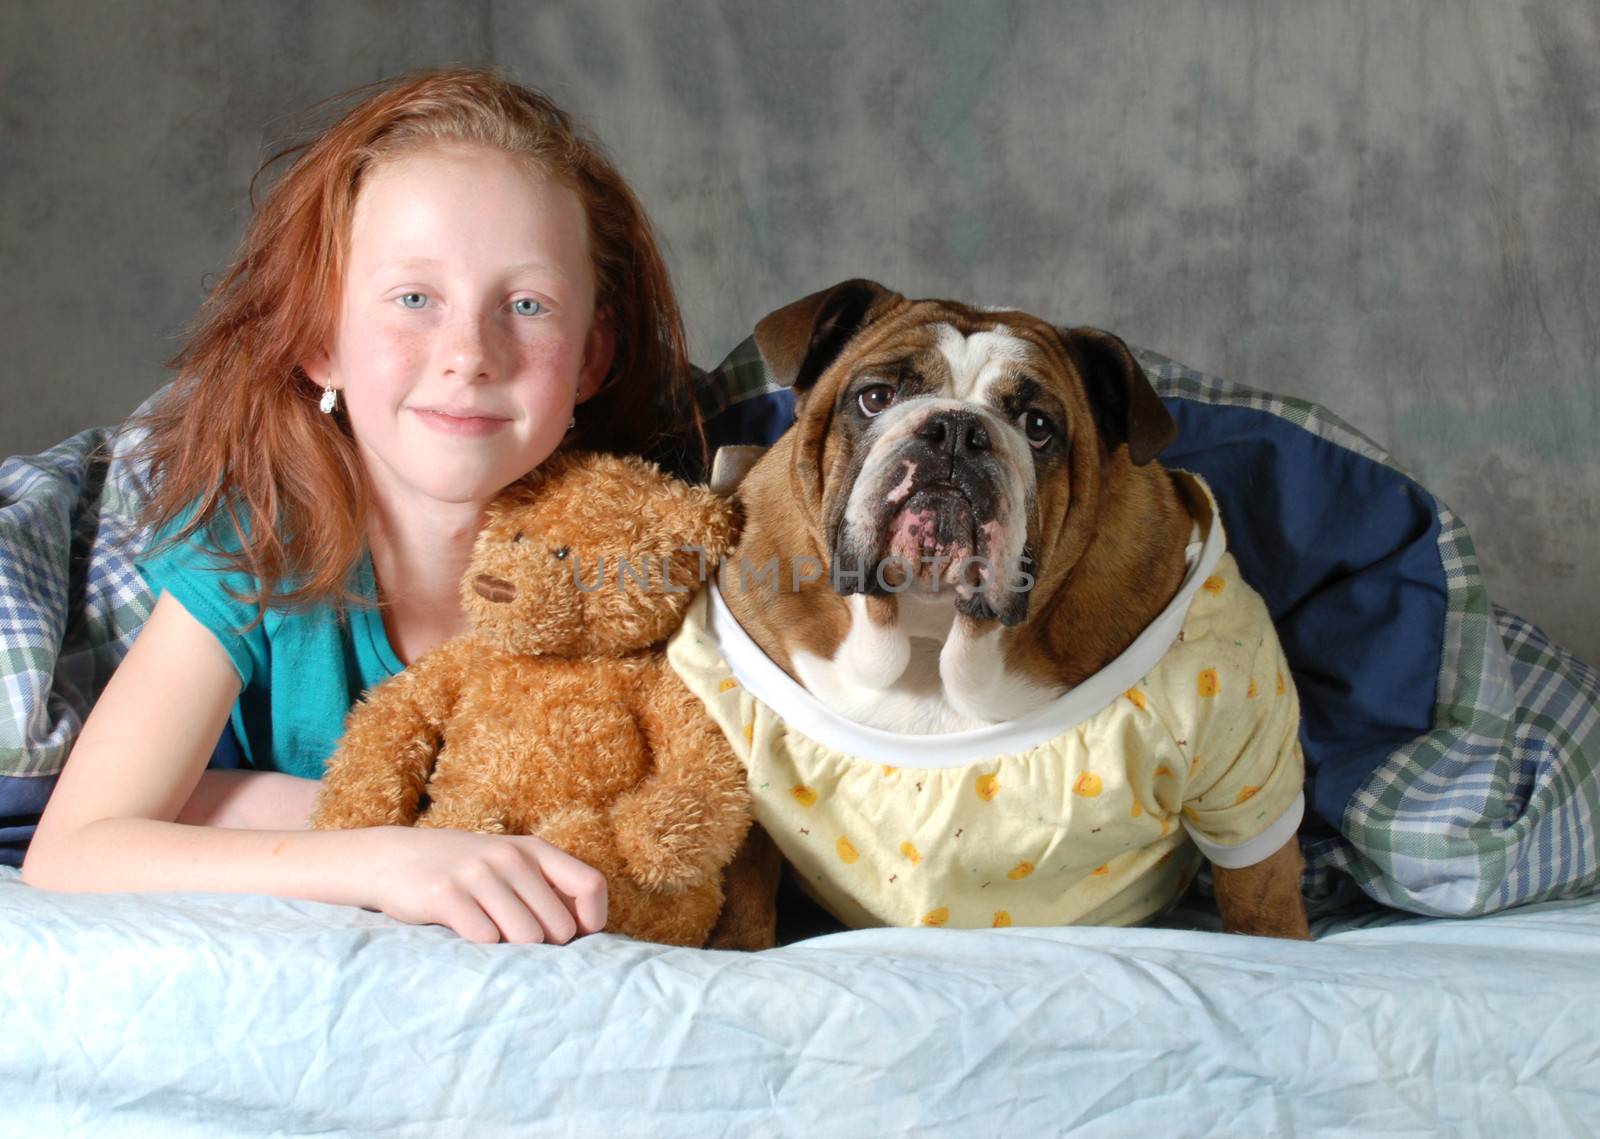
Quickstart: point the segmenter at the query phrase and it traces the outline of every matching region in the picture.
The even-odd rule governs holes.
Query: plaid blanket
[[[136,471],[122,455],[134,440],[130,432],[99,428],[82,432],[40,455],[8,458],[0,466],[0,686],[6,698],[0,712],[0,862],[18,864],[28,838],[92,704],[127,651],[153,604],[130,559],[141,542],[135,519],[142,489]]]
[[[1595,818],[1600,801],[1600,678],[1529,624],[1489,603],[1467,531],[1451,510],[1410,479],[1378,445],[1315,404],[1260,393],[1140,352],[1142,363],[1179,423],[1181,437],[1163,460],[1202,473],[1218,496],[1241,571],[1268,602],[1300,689],[1311,813],[1301,839],[1308,856],[1307,892],[1323,897],[1348,878],[1379,902],[1426,914],[1465,916],[1591,891],[1600,881]],[[44,454],[0,463],[0,686],[0,861],[16,863],[86,714],[148,613],[152,602],[130,562],[140,540],[133,520],[141,491],[139,473],[125,458],[131,435],[104,429],[83,432]],[[772,385],[750,340],[697,385],[713,445],[771,443],[792,420],[793,394]]]

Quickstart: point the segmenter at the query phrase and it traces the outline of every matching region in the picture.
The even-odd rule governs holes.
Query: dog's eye
[[[892,404],[895,396],[895,389],[889,385],[879,384],[865,388],[858,396],[858,405],[863,415],[870,418],[879,414]]]
[[[521,531],[517,531],[514,535],[511,540],[513,544],[522,542],[524,539],[524,533]]]
[[[1055,424],[1047,416],[1036,410],[1022,412],[1019,421],[1030,446],[1037,450],[1047,445],[1056,434]]]
[[[558,560],[564,560],[569,556],[570,550],[568,547],[561,547],[551,550],[554,557]]]

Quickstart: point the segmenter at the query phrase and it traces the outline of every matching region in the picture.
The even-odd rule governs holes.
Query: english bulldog
[[[669,646],[669,660],[717,719],[747,766],[759,823],[809,892],[845,924],[959,926],[1142,922],[1172,905],[1208,859],[1225,931],[1306,939],[1297,830],[1305,806],[1296,694],[1265,608],[1228,555],[1216,504],[1202,481],[1156,461],[1177,429],[1123,341],[1093,328],[1061,328],[1022,312],[907,298],[869,280],[850,280],[782,307],[759,322],[754,337],[773,380],[794,390],[796,422],[737,482],[743,536]],[[758,833],[730,882],[730,897],[770,899],[775,875]],[[714,944],[758,944],[770,934],[770,912],[731,913]]]

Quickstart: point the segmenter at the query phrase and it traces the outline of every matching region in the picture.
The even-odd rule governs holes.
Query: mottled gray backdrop
[[[1098,324],[1200,369],[1321,402],[1379,440],[1468,521],[1495,596],[1589,660],[1599,660],[1600,464],[1600,4],[1595,0],[1342,0],[1188,3],[1165,0],[981,3],[929,0],[781,3],[615,0],[566,3],[54,2],[0,1],[0,452],[28,451],[124,414],[163,379],[162,362],[243,232],[249,179],[268,146],[290,135],[307,105],[357,84],[443,62],[492,62],[551,92],[602,136],[655,215],[683,295],[696,361],[711,365],[771,307],[847,276],[869,275],[906,291],[1023,306],[1063,320]]]

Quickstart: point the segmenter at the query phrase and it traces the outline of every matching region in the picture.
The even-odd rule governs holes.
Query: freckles
[[[359,371],[386,385],[414,377],[427,359],[427,346],[422,338],[399,329],[380,327],[370,328],[355,346],[360,353],[355,366]]]
[[[515,347],[514,366],[517,377],[525,381],[543,379],[555,384],[554,377],[558,376],[565,380],[575,380],[581,364],[582,348],[563,338],[550,337],[523,341]]]
[[[518,360],[525,366],[540,366],[547,367],[559,364],[573,354],[569,345],[562,341],[548,338],[521,342],[517,347]]]

